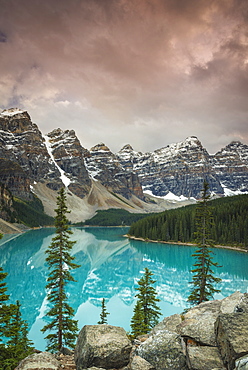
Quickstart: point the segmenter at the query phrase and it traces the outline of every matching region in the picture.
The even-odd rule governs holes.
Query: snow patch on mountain
[[[56,162],[52,153],[52,147],[48,136],[44,135],[45,143],[48,153],[49,154],[51,159],[59,171],[61,176],[60,177],[61,180],[65,186],[66,187],[68,187],[70,185],[71,181],[65,174],[65,172],[60,168]]]
[[[226,196],[233,196],[237,195],[248,194],[248,192],[246,191],[242,191],[241,189],[234,191],[225,186],[222,182],[221,185],[223,188],[225,197]]]
[[[183,195],[178,196],[172,193],[173,192],[168,192],[168,194],[164,196],[158,196],[154,195],[152,191],[143,189],[144,194],[146,194],[153,197],[160,199],[168,200],[173,202],[179,202],[184,201],[190,199],[194,200],[196,199],[192,197],[188,198]]]
[[[12,108],[4,110],[3,110],[0,115],[5,116],[13,116],[17,114],[20,114],[25,113],[24,111],[18,108]]]

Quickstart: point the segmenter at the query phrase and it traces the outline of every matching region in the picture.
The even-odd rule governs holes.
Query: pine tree
[[[213,243],[210,238],[211,227],[213,223],[212,213],[208,201],[210,198],[209,187],[208,183],[204,181],[202,193],[202,199],[198,203],[196,210],[195,223],[196,221],[196,232],[195,234],[198,248],[192,256],[195,257],[196,261],[194,267],[191,271],[194,274],[192,283],[193,287],[187,301],[193,304],[198,304],[202,302],[207,301],[212,298],[214,293],[220,292],[220,290],[214,288],[213,284],[219,283],[221,279],[214,276],[212,266],[220,267],[217,263],[213,262],[212,252],[210,248],[213,247]]]
[[[32,343],[28,340],[27,336],[28,332],[27,328],[27,324],[21,319],[20,304],[18,301],[16,305],[12,304],[8,304],[9,296],[7,293],[7,288],[6,284],[3,280],[7,277],[8,274],[4,272],[2,268],[0,268],[0,370],[10,370],[14,369],[19,362],[24,358],[30,354],[32,350]]]
[[[107,324],[107,315],[109,315],[109,314],[106,309],[105,301],[104,297],[102,300],[101,309],[100,317],[100,321],[98,321],[98,324]]]
[[[5,278],[6,278],[8,274],[4,272],[2,268],[0,266],[0,344],[2,341],[2,339],[5,335],[6,327],[8,324],[10,320],[11,315],[10,314],[8,306],[5,302],[9,300],[9,295],[5,293],[7,292],[7,287],[5,282],[3,282]]]
[[[131,320],[131,326],[132,330],[131,333],[133,337],[136,337],[137,335],[146,334],[150,331],[150,329],[158,323],[158,319],[161,314],[160,309],[155,302],[161,301],[156,297],[157,295],[155,288],[151,285],[157,282],[151,278],[153,274],[148,268],[145,268],[144,276],[138,281],[138,287],[136,288],[138,292],[135,297],[137,297],[137,302],[134,309],[134,314]],[[138,329],[139,327],[143,329]]]
[[[135,338],[141,335],[146,334],[149,330],[149,329],[145,323],[144,318],[144,312],[142,309],[141,303],[138,299],[135,305],[133,317],[132,316],[130,327],[131,325],[131,334],[132,338]]]
[[[4,362],[8,359],[9,355],[9,353],[7,347],[4,342],[6,342],[6,334],[5,336],[11,317],[11,313],[9,307],[6,302],[7,302],[9,298],[9,294],[6,294],[7,290],[7,286],[4,280],[8,274],[2,271],[4,270],[0,267],[0,370],[3,370],[5,365]]]
[[[74,315],[74,310],[67,302],[67,296],[65,287],[68,282],[75,282],[75,280],[69,271],[79,267],[80,266],[72,262],[75,258],[69,254],[75,242],[68,239],[72,232],[69,228],[66,213],[69,213],[66,204],[66,197],[64,189],[62,187],[57,198],[57,209],[55,209],[56,215],[55,220],[56,234],[46,252],[48,255],[46,259],[50,272],[47,281],[46,289],[48,290],[48,300],[51,306],[50,310],[46,314],[46,318],[51,318],[51,322],[44,326],[41,330],[42,332],[51,331],[45,338],[48,341],[47,350],[53,352],[60,351],[63,346],[73,347],[77,334],[78,329],[77,325],[77,321],[72,319]]]
[[[28,324],[22,319],[21,312],[20,308],[21,306],[18,300],[15,305],[11,304],[9,307],[12,313],[12,317],[5,333],[5,336],[9,339],[7,343],[7,350],[8,354],[7,358],[3,361],[6,369],[8,368],[13,369],[17,366],[20,361],[29,355],[33,352],[33,343],[28,338]]]

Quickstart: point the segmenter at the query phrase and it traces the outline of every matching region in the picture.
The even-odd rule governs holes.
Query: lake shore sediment
[[[125,234],[124,237],[125,237],[132,240],[136,240],[144,242],[159,243],[163,244],[178,245],[183,245],[188,246],[197,247],[197,244],[191,243],[182,242],[164,241],[156,240],[146,239],[139,237],[135,237],[131,235],[127,234]],[[224,249],[228,249],[241,252],[246,253],[248,252],[248,250],[244,249],[240,247],[230,246],[216,245],[212,246],[215,248]]]

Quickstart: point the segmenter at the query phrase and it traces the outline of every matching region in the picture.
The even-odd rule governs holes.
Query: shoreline
[[[197,247],[197,244],[192,243],[180,242],[176,242],[170,241],[172,242],[154,240],[135,237],[127,234],[123,235],[123,236],[129,239],[134,240],[145,242],[157,243],[166,244],[178,245],[191,246]],[[239,247],[227,246],[219,245],[215,245],[211,248],[227,249],[236,251],[246,253],[248,252],[248,250]]]

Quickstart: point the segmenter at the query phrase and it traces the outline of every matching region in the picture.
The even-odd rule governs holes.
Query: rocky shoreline
[[[57,370],[61,369],[68,370],[106,370],[194,370],[248,370],[248,293],[241,293],[237,291],[230,296],[220,300],[215,300],[202,303],[190,309],[184,314],[177,314],[164,318],[162,322],[155,326],[149,334],[138,338],[131,342],[123,328],[109,325],[87,325],[83,327],[79,334],[74,353],[74,358],[70,355],[59,354],[55,355],[45,352],[29,356],[19,364],[16,370],[42,369]]]
[[[158,243],[165,244],[179,245],[192,246],[196,247],[198,245],[193,243],[174,242],[161,241],[157,240],[146,239],[139,237],[135,237],[131,235],[127,234],[125,234],[124,237],[125,237],[132,240],[136,240],[144,242]],[[218,248],[227,249],[233,250],[246,253],[248,252],[248,250],[240,247],[228,246],[218,245],[214,245],[214,248]]]

